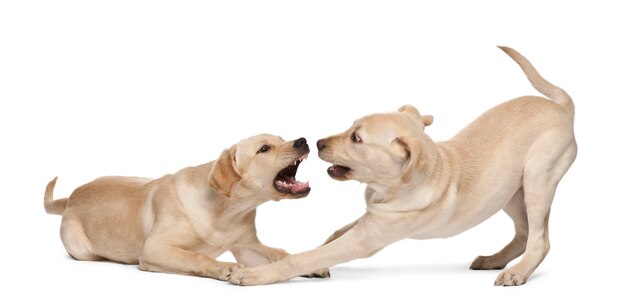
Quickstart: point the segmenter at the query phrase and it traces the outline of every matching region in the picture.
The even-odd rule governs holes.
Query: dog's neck
[[[431,152],[428,155],[428,159],[424,168],[413,176],[410,182],[406,183],[399,182],[391,185],[372,184],[368,184],[368,189],[372,190],[371,194],[366,194],[368,210],[378,211],[393,212],[420,211],[424,209],[436,202],[444,196],[449,186],[451,173],[446,173],[447,170],[452,169],[449,165],[450,151],[444,146],[433,143]]]
[[[269,199],[259,195],[260,194],[239,194],[234,194],[227,197],[216,192],[209,188],[209,193],[207,201],[214,204],[220,208],[218,212],[220,216],[233,216],[246,215],[253,211],[261,204],[269,200]]]

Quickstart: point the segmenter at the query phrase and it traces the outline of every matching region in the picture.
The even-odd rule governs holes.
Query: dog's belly
[[[418,231],[416,235],[410,238],[417,239],[422,239],[445,238],[457,235],[472,228],[488,219],[508,204],[515,193],[518,191],[519,187],[512,185],[510,189],[494,190],[485,196],[475,197],[468,196],[459,198],[454,204],[454,209],[448,219],[442,219],[436,223],[431,227]]]

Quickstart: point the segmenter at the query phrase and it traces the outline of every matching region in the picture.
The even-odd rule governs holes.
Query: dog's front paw
[[[331,276],[328,268],[326,268],[318,270],[306,275],[302,275],[301,277],[310,278],[328,278]]]
[[[257,285],[261,285],[273,283],[281,281],[275,273],[271,273],[272,270],[265,269],[261,269],[261,267],[255,267],[253,268],[243,268],[236,271],[231,274],[228,281],[233,284],[243,286]]]
[[[527,279],[527,277],[519,273],[513,272],[512,270],[508,270],[506,271],[501,273],[497,278],[494,284],[496,286],[513,286],[522,285],[526,283]]]
[[[494,257],[495,256],[478,256],[472,263],[470,266],[470,269],[475,270],[494,270],[503,269],[506,265],[506,263],[498,263]]]
[[[210,275],[210,277],[212,277],[216,279],[224,281],[228,281],[231,275],[244,267],[243,265],[237,263],[225,262],[220,262],[215,270]]]

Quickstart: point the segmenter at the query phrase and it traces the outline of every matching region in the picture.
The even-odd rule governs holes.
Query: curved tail
[[[58,177],[56,177],[51,181],[49,182],[46,188],[44,198],[44,208],[48,214],[53,214],[62,215],[67,205],[69,198],[65,198],[54,200],[53,197],[53,191]]]
[[[575,112],[574,104],[570,96],[562,89],[550,83],[542,77],[528,60],[518,52],[511,48],[503,46],[497,46],[501,49],[515,61],[521,68],[535,89],[559,105],[568,113],[573,117]]]

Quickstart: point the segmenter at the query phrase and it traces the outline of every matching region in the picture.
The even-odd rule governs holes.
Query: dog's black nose
[[[316,144],[317,144],[317,147],[319,151],[323,150],[326,146],[325,141],[323,139],[319,139],[321,140],[318,140]]]
[[[308,147],[306,139],[302,137],[294,141],[293,147],[297,149],[306,148],[308,149]]]

